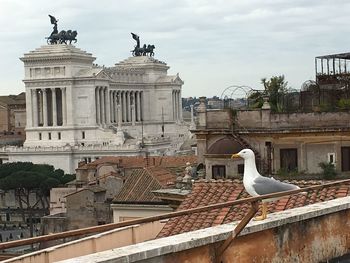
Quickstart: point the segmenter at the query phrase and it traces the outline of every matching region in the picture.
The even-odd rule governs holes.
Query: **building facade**
[[[165,63],[151,57],[145,56],[131,57],[111,67],[101,67],[94,64],[95,56],[71,45],[57,44],[43,46],[24,55],[21,59],[24,63],[25,73],[24,81],[26,92],[26,140],[23,148],[6,149],[9,161],[31,161],[35,163],[49,163],[68,172],[73,173],[79,161],[84,160],[88,162],[103,156],[114,155],[143,155],[147,153],[153,155],[165,154],[177,150],[180,146],[188,132],[188,128],[182,124],[182,114],[181,91],[183,82],[177,74],[172,76],[167,74],[169,67]]]
[[[217,179],[234,177],[243,173],[243,160],[232,160],[230,156],[244,148],[254,149],[259,170],[266,175],[273,174],[303,173],[308,174],[318,174],[323,171],[319,165],[321,162],[334,164],[337,173],[350,173],[350,167],[350,112],[326,112],[320,113],[316,112],[282,113],[273,113],[268,107],[254,110],[240,110],[234,111],[230,109],[216,110],[206,110],[203,99],[198,115],[198,122],[195,130],[193,130],[197,140],[198,162],[205,165],[207,178]]]

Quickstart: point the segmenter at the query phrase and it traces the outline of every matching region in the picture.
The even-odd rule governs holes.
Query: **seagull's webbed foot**
[[[262,205],[262,212],[261,216],[258,216],[254,218],[255,221],[259,221],[263,220],[267,218],[267,209],[268,211],[267,207],[267,203],[263,202]]]
[[[265,216],[261,215],[261,216],[254,217],[254,219],[252,220],[257,221],[261,221],[267,218],[267,216]]]

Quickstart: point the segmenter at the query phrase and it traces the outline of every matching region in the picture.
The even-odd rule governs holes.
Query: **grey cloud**
[[[245,84],[256,87],[260,87],[260,78],[284,73],[291,86],[298,88],[305,79],[313,76],[313,57],[317,55],[347,51],[347,44],[345,36],[349,35],[348,14],[350,3],[344,0],[329,1],[325,0],[267,0],[227,1],[223,0],[213,1],[205,0],[155,1],[136,0],[122,1],[105,0],[97,1],[67,0],[55,1],[33,0],[29,1],[11,0],[1,0],[0,17],[0,47],[2,58],[0,65],[0,76],[3,81],[0,93],[7,94],[15,90],[19,92],[23,90],[22,78],[23,74],[23,66],[18,59],[24,53],[46,43],[44,37],[50,34],[52,26],[49,22],[48,14],[54,14],[59,20],[59,29],[78,29],[78,47],[94,54],[99,64],[111,65],[126,58],[135,44],[130,35],[131,31],[139,34],[143,43],[154,43],[156,47],[156,57],[167,62],[171,66],[170,73],[179,73],[185,81],[183,94],[187,96],[192,95],[218,95],[224,87],[234,84]]]

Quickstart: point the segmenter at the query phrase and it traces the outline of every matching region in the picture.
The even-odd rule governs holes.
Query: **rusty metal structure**
[[[350,99],[350,53],[339,53],[341,54],[336,54],[320,56],[315,57],[315,81],[309,80],[303,83],[300,94],[300,109],[303,111],[334,111],[347,110],[349,109],[346,100]]]
[[[303,83],[300,90],[288,88],[285,92],[278,94],[278,112],[282,113],[303,112],[320,112],[335,111],[350,110],[350,53],[342,53],[338,54],[319,56],[315,57],[315,80],[308,80]],[[220,97],[225,101],[225,108],[239,108],[232,105],[232,101],[243,89],[246,103],[241,108],[249,108],[257,101],[253,99],[265,94],[265,90],[256,90],[246,86],[232,85],[225,89]]]
[[[350,82],[350,53],[342,53],[338,54],[319,56],[315,58],[315,63],[316,83],[324,89],[340,89],[349,86]]]

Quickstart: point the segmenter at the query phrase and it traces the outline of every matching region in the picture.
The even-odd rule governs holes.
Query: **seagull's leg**
[[[267,202],[262,202],[262,212],[261,216],[258,216],[253,219],[256,221],[258,221],[263,220],[267,218],[267,210],[268,212]]]

